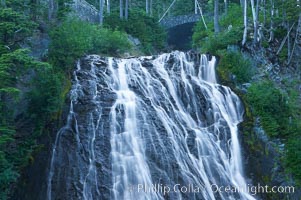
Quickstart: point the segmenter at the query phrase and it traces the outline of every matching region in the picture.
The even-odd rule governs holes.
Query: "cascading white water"
[[[144,146],[141,135],[137,126],[136,105],[136,95],[128,87],[126,70],[130,70],[133,65],[140,65],[134,61],[136,60],[123,60],[118,63],[118,68],[113,70],[112,59],[109,59],[109,68],[117,79],[115,79],[112,88],[114,88],[118,96],[116,101],[111,110],[111,129],[112,167],[113,189],[114,199],[118,200],[121,199],[159,199],[160,197],[155,193],[147,194],[144,192],[136,192],[135,190],[131,191],[130,186],[141,184],[152,185],[152,180],[146,161],[147,159],[144,154]],[[122,118],[122,121],[118,122],[118,117]],[[124,113],[121,113],[122,109]],[[119,123],[124,123],[123,125]]]
[[[76,178],[72,177],[60,177],[71,179],[76,187],[69,191],[76,191],[77,195],[65,194],[66,198],[75,196],[81,199],[94,199],[101,196],[105,199],[127,200],[144,199],[256,199],[245,190],[247,184],[243,176],[243,171],[241,153],[238,137],[238,125],[243,119],[243,109],[239,98],[227,87],[217,84],[215,72],[215,57],[210,60],[204,55],[193,55],[177,51],[167,54],[162,54],[156,58],[146,57],[126,59],[102,58],[95,56],[86,59],[91,60],[90,69],[77,69],[77,73],[85,74],[92,78],[89,82],[89,87],[85,87],[84,78],[80,81],[75,75],[75,85],[72,91],[79,100],[75,106],[79,109],[87,104],[81,103],[81,99],[92,101],[92,106],[83,114],[77,113],[85,116],[78,125],[82,131],[79,135],[78,142],[88,153],[82,155],[82,161],[78,158],[80,175]],[[57,196],[50,193],[56,190],[51,187],[53,174],[61,172],[55,166],[54,161],[59,156],[54,147],[48,184],[48,199]],[[238,192],[217,192],[212,189],[212,185],[225,187],[229,186],[242,189]],[[197,186],[203,188],[197,192],[180,192],[178,187],[190,185]],[[178,190],[167,193],[163,193],[161,189],[152,190],[156,185],[169,187]],[[108,102],[101,91],[105,89],[109,93],[116,94],[115,100]],[[109,163],[110,167],[104,167],[103,153],[110,155]],[[85,98],[83,92],[92,90],[91,97]],[[109,143],[101,142],[106,140],[109,134]],[[90,128],[84,128],[85,121]],[[102,122],[108,119],[109,125]],[[100,182],[103,178],[111,179]],[[72,165],[70,171],[77,167]],[[59,144],[57,137],[55,146]],[[60,179],[58,174],[56,180]],[[72,115],[75,115],[72,108]]]

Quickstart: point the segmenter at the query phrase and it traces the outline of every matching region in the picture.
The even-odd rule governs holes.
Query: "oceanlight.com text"
[[[192,185],[194,184],[185,185],[177,184],[173,185],[155,184],[150,185],[140,184],[136,184],[138,185],[133,185],[128,188],[130,191],[134,192],[143,193],[141,192],[148,193],[160,193],[164,195],[168,194],[169,193],[200,193],[204,191],[205,190],[210,190],[214,193],[237,193],[246,192],[252,195],[256,195],[262,193],[294,193],[295,191],[295,187],[293,186],[271,186],[265,185],[263,186],[259,184],[255,185],[252,185],[248,184],[244,186],[223,185],[213,184],[207,186],[199,185]]]

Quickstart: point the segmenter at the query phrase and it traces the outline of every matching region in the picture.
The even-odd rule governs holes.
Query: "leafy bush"
[[[126,34],[118,30],[112,31],[111,30],[102,28],[103,29],[99,29],[94,41],[94,46],[92,51],[111,55],[114,54],[118,53],[122,53],[128,51],[131,47],[126,35]]]
[[[228,45],[235,45],[240,43],[242,37],[238,37],[241,35],[242,35],[242,31],[238,29],[231,29],[231,30],[219,33],[218,35],[214,35],[210,36],[203,41],[201,48],[203,52],[210,52],[211,54],[218,55],[218,50],[227,49]]]
[[[278,136],[283,137],[288,135],[288,121],[290,113],[289,106],[287,102],[287,96],[282,93],[279,89],[275,88],[271,82],[262,82],[260,83],[252,84],[252,86],[248,89],[247,98],[248,103],[253,107],[254,114],[260,117],[261,124],[268,135],[273,137]]]
[[[35,27],[36,27],[36,24],[35,24],[28,19],[28,17],[27,17],[22,14],[15,11],[10,8],[2,9],[1,7],[0,12],[0,44],[2,43],[7,44],[8,42],[10,46],[15,45],[16,42],[21,41],[26,37],[30,35]]]
[[[5,152],[1,151],[0,152],[0,192],[0,199],[7,199],[7,196],[9,191],[9,187],[12,182],[16,181],[18,174],[14,168],[13,163],[8,161],[6,157]],[[1,142],[0,144],[1,145],[0,147],[2,148]]]
[[[228,26],[232,26],[232,28],[238,28],[243,29],[243,10],[239,4],[231,3],[229,6],[227,15],[223,15],[220,20],[220,25],[222,29],[226,30],[230,27]]]
[[[0,199],[6,199],[9,191],[10,185],[16,181],[19,175],[19,169],[28,162],[28,153],[32,150],[32,146],[25,148],[22,145],[29,142],[29,138],[26,137],[21,139],[20,138],[16,139],[16,135],[14,117],[14,107],[18,104],[19,90],[15,87],[20,78],[24,74],[29,70],[38,68],[40,69],[48,67],[49,65],[34,60],[28,55],[28,51],[25,49],[17,49],[17,50],[0,54],[0,80],[1,78],[0,87],[0,161]],[[43,88],[43,92],[45,92],[46,88]]]
[[[251,78],[254,73],[251,62],[249,59],[244,58],[242,54],[239,52],[230,52],[223,50],[224,51],[219,51],[218,53],[220,57],[220,62],[217,70],[222,79],[226,81],[230,81],[230,77],[231,75],[235,75],[235,79],[234,81],[238,83],[244,83],[250,81]]]
[[[286,148],[287,149],[286,154],[286,158],[285,160],[286,166],[289,172],[291,172],[296,179],[297,180],[297,184],[301,185],[301,172],[300,168],[301,164],[301,140],[300,131],[298,136],[298,134],[291,135],[293,136],[288,140]],[[299,131],[301,130],[299,127]]]
[[[202,21],[199,21],[195,26],[193,30],[192,42],[194,47],[198,47],[202,46],[204,41],[207,39],[209,40],[209,38],[208,37],[213,35],[213,23],[208,23],[207,26],[208,29],[207,29]]]
[[[194,32],[193,37],[193,46],[201,46],[202,53],[203,52],[208,52],[212,54],[217,55],[218,54],[218,50],[226,49],[228,45],[233,45],[237,44],[241,41],[242,35],[242,30],[238,28],[233,28],[232,26],[232,28],[226,31],[222,32],[218,34],[214,34],[210,31],[201,31],[200,33]],[[195,28],[196,32],[199,28],[199,25]]]
[[[110,15],[105,17],[104,23],[106,27],[119,30],[120,31],[124,31],[129,34],[139,39],[143,46],[145,52],[150,53],[154,50],[160,50],[164,48],[166,39],[166,34],[163,28],[158,24],[156,19],[152,17],[146,15],[143,11],[139,10],[131,9],[129,12],[129,16],[128,20],[120,20],[118,12],[114,12]]]
[[[33,119],[39,129],[39,125],[51,120],[51,118],[58,114],[62,107],[65,99],[63,93],[64,87],[67,87],[63,74],[59,72],[54,72],[52,68],[42,68],[36,70],[35,76],[31,82],[31,90],[27,94],[28,102],[29,100],[28,111],[29,117]]]
[[[87,53],[108,53],[113,54],[122,53],[129,49],[130,45],[125,34],[119,31],[113,31],[106,29],[84,22],[77,20],[72,20],[70,21],[66,21],[59,26],[59,27],[52,31],[50,35],[52,40],[49,51],[49,55],[50,59],[55,66],[62,67],[67,71],[73,67],[75,60]]]
[[[228,15],[222,17],[220,21],[220,25],[222,30],[219,34],[214,33],[213,22],[207,23],[208,29],[206,29],[202,21],[200,20],[194,28],[193,41],[193,47],[201,47],[202,52],[208,52],[212,54],[217,55],[219,50],[226,49],[228,45],[237,44],[241,41],[243,32],[242,26],[243,26],[242,22],[242,18],[236,16],[243,16],[236,13],[242,13],[240,5],[235,4],[230,4],[229,9]]]

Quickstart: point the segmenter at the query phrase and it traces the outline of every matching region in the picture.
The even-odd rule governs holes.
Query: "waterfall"
[[[238,138],[238,125],[243,119],[243,107],[238,97],[228,87],[217,84],[215,72],[215,57],[209,58],[205,55],[189,52],[187,53],[176,51],[156,56],[123,59],[111,58],[105,58],[95,55],[88,56],[80,60],[74,73],[73,87],[70,93],[71,101],[69,116],[66,125],[58,132],[53,149],[49,171],[47,193],[47,199],[106,199],[123,200],[147,199],[151,200],[164,199],[255,199],[246,189],[248,183],[244,180],[240,145]],[[228,186],[236,191],[223,191]]]

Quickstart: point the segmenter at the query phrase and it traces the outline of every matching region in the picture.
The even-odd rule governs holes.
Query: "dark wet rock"
[[[211,150],[207,149],[202,150],[198,149],[196,137],[208,136],[207,131],[215,133],[217,126],[219,134],[209,136],[215,141],[222,141],[220,147],[225,150],[225,154],[230,155],[228,142],[230,138],[230,131],[229,126],[219,112],[213,109],[215,103],[208,100],[210,84],[200,87],[190,76],[191,89],[187,89],[184,81],[179,78],[180,73],[179,60],[175,54],[171,54],[164,67],[171,74],[176,94],[181,100],[177,102],[167,90],[169,83],[157,73],[151,61],[157,57],[141,58],[142,66],[146,68],[154,80],[151,86],[157,98],[151,99],[141,88],[141,83],[133,78],[128,80],[128,86],[136,95],[136,102],[139,106],[136,112],[139,133],[143,138],[143,146],[152,181],[158,183],[172,187],[176,184],[187,185],[197,180],[204,185],[192,158],[210,160]],[[124,120],[126,111],[124,105],[120,104],[112,108],[118,97],[112,85],[113,81],[111,72],[108,68],[108,59],[93,55],[89,55],[80,60],[73,77],[73,85],[70,97],[72,107],[66,125],[58,132],[52,164],[50,158],[48,162],[48,179],[51,175],[51,199],[82,199],[87,194],[92,199],[112,199],[113,191],[111,141],[112,109],[116,110],[116,134],[125,134],[125,124]],[[192,126],[200,126],[198,133],[195,127],[188,127],[189,122],[180,117],[182,113],[174,107],[178,103],[190,114],[191,118],[202,123]],[[215,178],[216,183],[223,184],[229,183],[228,177],[221,176],[218,169],[210,166],[205,167]],[[200,62],[200,53],[190,52],[186,54],[189,61],[194,63],[194,68],[198,69]],[[203,199],[203,194],[199,193],[181,193],[183,199]],[[156,111],[160,107],[171,120],[167,122],[168,126],[159,117]],[[186,157],[185,164],[190,175],[185,175],[180,165],[178,156]],[[175,148],[172,137],[182,137],[186,140],[183,144],[179,141],[179,147]],[[171,192],[165,195],[165,199],[179,199],[178,193]],[[33,199],[46,199],[47,193],[47,186],[41,189],[39,198]],[[226,95],[226,89],[221,86],[216,86],[222,95]],[[137,66],[132,73],[138,73],[140,78],[143,74]],[[118,59],[113,59],[113,68],[117,68]],[[215,194],[217,199],[221,199],[220,194]],[[91,166],[97,173],[92,176],[88,175],[94,173]],[[92,149],[95,158],[91,159]],[[53,151],[49,147],[50,155]],[[213,165],[217,163],[208,161]],[[49,186],[48,181],[43,182]],[[142,77],[142,82],[147,78]],[[217,162],[222,162],[220,157]],[[201,156],[199,151],[204,152]],[[90,161],[94,160],[92,166]],[[239,199],[237,195],[232,196]],[[178,155],[179,150],[182,154]],[[26,200],[31,198],[23,198]]]

